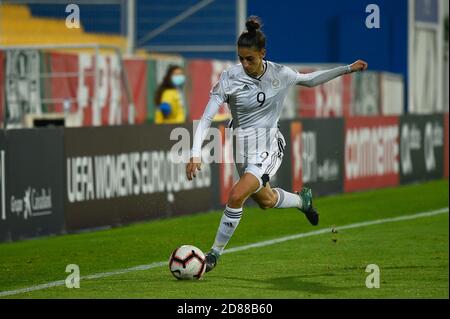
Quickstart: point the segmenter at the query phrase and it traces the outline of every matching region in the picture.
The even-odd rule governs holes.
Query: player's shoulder
[[[231,66],[230,66],[223,71],[224,75],[230,80],[232,80],[240,77],[243,73],[243,69],[241,64],[235,64]]]
[[[273,72],[278,73],[283,73],[292,71],[293,70],[289,67],[285,65],[278,63],[270,61],[266,61],[268,66],[268,69],[271,69]]]
[[[274,70],[280,70],[284,68],[285,66],[283,65],[272,61],[266,60],[267,65]]]
[[[293,82],[293,80],[296,76],[296,72],[290,67],[282,64],[276,63],[269,61],[267,61],[269,73],[269,77],[271,78],[275,78],[280,80],[288,85]]]

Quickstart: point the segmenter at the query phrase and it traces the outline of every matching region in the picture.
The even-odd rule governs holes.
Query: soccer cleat
[[[318,224],[319,220],[319,215],[315,208],[313,207],[312,192],[310,188],[304,187],[303,187],[301,191],[296,193],[300,196],[300,197],[302,201],[302,208],[300,208],[300,212],[301,210],[305,215],[310,223],[314,226]]]
[[[208,272],[215,268],[215,267],[220,256],[220,255],[211,250],[211,251],[206,254],[205,259],[206,264],[206,268],[205,272]]]

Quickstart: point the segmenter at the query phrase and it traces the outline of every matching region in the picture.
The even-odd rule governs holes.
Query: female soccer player
[[[251,196],[262,209],[273,208],[298,208],[307,218],[312,225],[318,225],[319,215],[313,206],[311,189],[304,187],[299,193],[291,193],[279,188],[272,189],[268,182],[278,169],[281,163],[286,140],[278,129],[278,122],[289,86],[300,85],[311,87],[324,83],[344,74],[367,69],[367,63],[359,60],[350,65],[338,67],[333,69],[305,74],[301,74],[285,66],[265,60],[265,36],[260,30],[260,18],[251,15],[246,22],[247,31],[243,32],[238,39],[237,48],[240,64],[233,66],[222,72],[219,80],[213,87],[210,93],[210,98],[195,133],[190,161],[186,166],[186,174],[189,181],[196,176],[196,171],[201,169],[201,147],[212,120],[221,105],[226,102],[229,106],[232,116],[232,128],[238,144],[234,159],[240,178],[232,188],[211,251],[206,254],[206,273],[214,268],[222,252],[232,236],[240,221],[245,201]]]

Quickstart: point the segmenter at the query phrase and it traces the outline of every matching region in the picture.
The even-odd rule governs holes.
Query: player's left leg
[[[227,203],[220,222],[217,231],[214,243],[210,251],[206,255],[206,272],[210,271],[215,267],[220,256],[233,235],[240,222],[243,210],[243,206],[248,197],[260,187],[260,182],[255,176],[249,173],[244,173],[236,184],[231,189]]]
[[[275,208],[296,208],[303,212],[312,225],[317,225],[319,221],[319,215],[313,206],[311,189],[304,187],[300,192],[296,194],[288,192],[280,188],[271,188],[269,183],[266,183],[265,187],[262,188],[256,193],[251,196],[258,204],[262,209]]]

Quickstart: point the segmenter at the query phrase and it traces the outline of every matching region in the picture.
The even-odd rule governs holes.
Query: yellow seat
[[[91,33],[86,33],[82,27],[70,29],[65,26],[65,19],[44,18],[32,17],[29,8],[24,5],[0,5],[0,28],[1,32],[0,41],[0,45],[25,45],[54,44],[58,45],[63,44],[99,44],[116,46],[125,51],[127,42],[125,37],[114,35]]]
[[[4,5],[0,5],[0,16],[2,20],[7,18],[20,19],[26,19],[31,17],[31,13],[28,7],[26,6],[21,5],[3,4]]]

